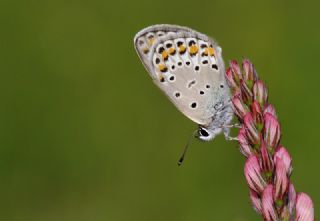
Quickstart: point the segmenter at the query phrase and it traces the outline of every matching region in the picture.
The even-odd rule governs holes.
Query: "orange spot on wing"
[[[165,80],[163,76],[161,74],[159,77],[160,82],[164,82]]]
[[[204,52],[202,54],[206,56],[208,56],[209,50],[208,52],[208,48],[205,48]]]
[[[214,56],[214,49],[211,47],[208,48],[208,53],[210,56]]]
[[[175,53],[175,49],[172,47],[173,48],[169,48],[168,51],[170,55],[174,54]]]
[[[148,38],[148,43],[151,47],[152,46],[155,40],[155,38],[151,38],[149,40]]]
[[[198,47],[196,45],[192,45],[191,47],[190,45],[189,52],[189,53],[193,55],[197,53],[198,51]]]
[[[160,71],[165,71],[167,69],[166,65],[162,64],[159,64],[158,67]]]
[[[169,55],[168,54],[168,53],[165,49],[162,53],[162,57],[165,61],[167,59]]]
[[[144,48],[143,50],[144,54],[150,53],[149,52],[149,48]]]
[[[180,53],[184,53],[186,51],[186,47],[182,45],[180,46],[179,47],[179,51]]]

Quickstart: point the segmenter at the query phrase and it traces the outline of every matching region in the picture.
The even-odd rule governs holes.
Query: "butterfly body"
[[[214,40],[205,35],[186,27],[171,25],[155,25],[146,28],[137,33],[134,39],[134,44],[138,55],[154,82],[166,95],[177,108],[187,117],[199,125],[198,137],[203,140],[212,140],[217,134],[224,133],[226,137],[229,137],[229,129],[227,125],[231,124],[233,113],[230,101],[230,92],[224,76],[225,70],[224,63],[221,54],[221,49]]]

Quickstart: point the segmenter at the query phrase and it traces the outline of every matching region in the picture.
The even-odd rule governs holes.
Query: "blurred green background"
[[[215,1],[211,0],[195,1],[126,1],[122,0],[36,1],[15,1],[1,0],[0,5],[1,31],[0,42],[0,94],[1,98],[0,119],[0,219],[8,221],[73,221],[174,220],[178,221],[213,220],[262,220],[251,208],[248,197],[248,191],[243,174],[244,158],[240,155],[235,142],[226,142],[221,135],[211,143],[193,142],[184,165],[178,169],[176,162],[187,139],[197,126],[182,115],[153,84],[136,55],[133,46],[133,38],[136,32],[149,25],[159,23],[170,23],[188,26],[214,37],[223,49],[225,61],[247,57],[253,61],[261,78],[267,82],[270,93],[270,100],[276,107],[282,126],[282,144],[292,153],[294,170],[292,178],[297,190],[307,192],[314,200],[316,217],[320,215],[319,136],[319,76],[320,30],[319,1]]]

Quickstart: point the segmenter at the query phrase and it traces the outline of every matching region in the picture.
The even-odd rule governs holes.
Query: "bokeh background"
[[[83,221],[170,220],[181,221],[216,220],[262,220],[251,208],[248,197],[248,191],[243,174],[244,158],[240,155],[235,142],[225,142],[223,135],[208,144],[193,140],[183,167],[178,168],[176,163],[186,141],[196,125],[179,113],[161,92],[154,86],[135,53],[133,46],[133,38],[136,32],[149,25],[159,23],[170,23],[188,26],[214,37],[222,47],[225,61],[247,57],[253,61],[261,78],[267,82],[270,93],[270,100],[276,107],[282,126],[282,144],[292,153],[294,169],[292,178],[297,190],[307,192],[314,200],[316,217],[320,216],[319,135],[319,81],[320,28],[319,1],[253,1],[217,1],[213,0],[193,1],[189,0],[179,1],[80,0],[76,1],[17,1],[1,0],[0,5],[1,30],[0,43],[0,95],[1,99],[0,118],[0,219],[7,221]]]

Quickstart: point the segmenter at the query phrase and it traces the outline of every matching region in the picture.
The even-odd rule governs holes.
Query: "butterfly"
[[[164,24],[160,24],[147,27],[138,32],[134,39],[134,45],[137,53],[144,66],[155,83],[165,94],[170,100],[183,114],[194,122],[198,124],[198,129],[195,136],[201,140],[205,141],[209,141],[215,138],[217,134],[224,133],[226,139],[231,139],[230,135],[230,126],[233,116],[233,111],[230,99],[230,91],[225,78],[225,69],[224,62],[222,58],[222,50],[214,40],[205,35],[187,27]]]

